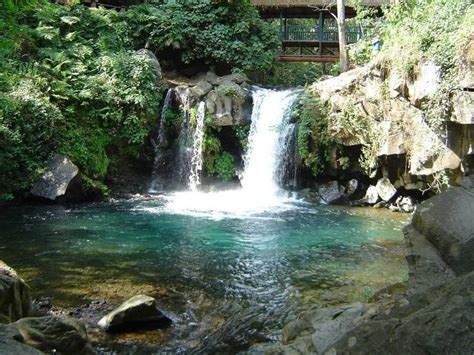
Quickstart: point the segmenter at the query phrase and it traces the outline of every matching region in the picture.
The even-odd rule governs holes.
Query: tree
[[[339,40],[340,60],[341,72],[346,72],[349,68],[349,62],[347,46],[347,38],[345,22],[345,0],[337,0],[337,20]]]

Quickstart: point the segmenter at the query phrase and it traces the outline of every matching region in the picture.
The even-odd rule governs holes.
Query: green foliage
[[[201,62],[211,65],[223,64],[244,70],[260,70],[268,66],[272,63],[275,51],[279,46],[277,33],[272,26],[260,18],[256,9],[247,1],[238,1],[219,3],[208,1],[178,1],[174,2],[146,4],[130,7],[125,16],[127,23],[131,26],[135,41],[140,45],[152,49],[166,58],[178,59],[178,62],[185,64]]]
[[[206,173],[210,176],[216,176],[225,181],[231,180],[236,176],[235,167],[235,159],[233,155],[228,152],[223,151],[221,142],[217,136],[217,134],[221,129],[218,127],[207,126],[204,139],[203,156],[204,165]]]
[[[294,87],[306,85],[318,80],[324,75],[337,75],[341,72],[338,64],[324,63],[298,62],[280,62],[275,60],[267,70],[256,72],[250,72],[249,76],[252,82],[262,85],[267,85],[277,87]]]
[[[310,169],[315,177],[322,173],[327,162],[329,162],[329,148],[336,144],[328,129],[328,123],[327,119],[329,110],[319,99],[312,96],[309,92],[305,91],[300,97],[293,114],[299,118],[298,132],[297,141],[299,153],[305,166]]]
[[[0,41],[0,54],[4,60],[0,63],[0,86],[3,92],[0,96],[0,163],[0,191],[9,191],[27,188],[38,175],[45,161],[54,153],[59,152],[68,155],[87,177],[98,181],[106,175],[110,159],[107,152],[112,147],[127,145],[129,154],[136,154],[153,128],[161,94],[158,74],[152,57],[145,51],[133,51],[133,43],[118,13],[102,10],[92,11],[83,7],[70,9],[44,2],[34,7],[11,13],[15,21],[3,25],[6,35]]]
[[[229,153],[224,151],[217,157],[213,171],[209,171],[209,173],[214,174],[225,181],[232,180],[236,175],[234,165],[234,157]]]
[[[417,65],[425,58],[429,58],[442,67],[444,71],[453,67],[456,63],[454,59],[458,52],[460,47],[464,45],[472,30],[474,9],[470,0],[456,0],[452,1],[440,0],[423,0],[418,2],[402,1],[400,5],[391,7],[385,14],[385,23],[382,31],[384,44],[383,51],[398,68],[409,74],[414,73]]]
[[[233,126],[233,130],[235,135],[239,141],[241,150],[243,152],[245,152],[247,148],[248,144],[248,139],[251,126],[250,123],[249,124],[239,125]]]

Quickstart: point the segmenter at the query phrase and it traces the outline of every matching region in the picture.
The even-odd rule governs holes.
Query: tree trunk
[[[344,72],[349,69],[349,61],[347,47],[347,38],[345,20],[345,0],[337,0],[337,20],[339,41],[340,57],[340,61],[341,71]]]

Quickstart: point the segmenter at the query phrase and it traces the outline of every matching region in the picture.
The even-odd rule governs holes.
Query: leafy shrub
[[[234,157],[229,153],[224,151],[217,159],[215,165],[215,169],[214,173],[220,178],[226,181],[232,180],[236,175],[234,165]]]
[[[300,98],[293,114],[299,118],[298,123],[298,133],[297,138],[298,150],[304,165],[309,168],[314,176],[321,174],[330,158],[328,149],[336,143],[328,130],[328,123],[327,118],[329,110],[320,100],[314,97],[308,92],[305,91]]]
[[[261,19],[256,9],[247,1],[220,2],[202,1],[178,1],[174,2],[146,4],[130,7],[125,17],[132,29],[136,43],[153,50],[165,58],[174,57],[182,64],[201,62],[211,65],[223,64],[244,70],[258,70],[270,66],[279,43],[277,32],[270,24]]]

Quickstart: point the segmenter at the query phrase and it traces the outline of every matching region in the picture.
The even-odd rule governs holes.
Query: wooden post
[[[347,36],[345,22],[345,0],[337,0],[337,16],[338,34],[339,40],[340,60],[341,72],[346,72],[349,68],[349,61],[347,47]]]
[[[320,11],[319,14],[319,26],[318,30],[319,36],[319,53],[321,57],[323,53],[322,48],[322,44],[324,32],[324,16],[322,11]]]

